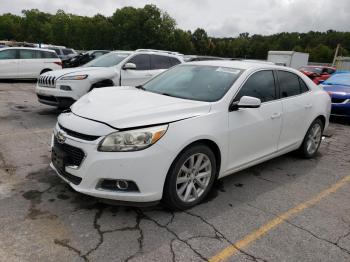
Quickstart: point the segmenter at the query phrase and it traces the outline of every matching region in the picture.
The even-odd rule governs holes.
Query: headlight
[[[101,142],[98,148],[98,151],[109,152],[117,152],[136,151],[144,149],[152,145],[158,141],[167,131],[168,125],[163,125],[161,126],[157,126],[148,128],[119,132],[112,133],[105,137]]]
[[[65,76],[60,79],[62,80],[82,80],[87,78],[89,76],[87,75],[75,75],[71,76]]]

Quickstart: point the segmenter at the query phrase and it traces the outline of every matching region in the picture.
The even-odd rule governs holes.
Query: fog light
[[[129,180],[109,179],[103,179],[97,184],[96,188],[100,190],[118,191],[129,192],[140,192],[138,187],[135,182]]]
[[[64,85],[60,85],[60,89],[66,91],[71,91],[72,90],[70,86]]]
[[[124,180],[117,180],[116,183],[116,187],[120,190],[127,190],[128,188],[128,182]]]

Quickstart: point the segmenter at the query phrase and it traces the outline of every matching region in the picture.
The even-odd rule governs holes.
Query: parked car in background
[[[75,56],[78,54],[74,49],[62,47],[49,47],[46,49],[49,49],[55,51],[59,58],[63,61]]]
[[[315,84],[319,84],[328,79],[332,74],[336,72],[336,68],[335,67],[323,66],[304,66],[298,69],[300,71],[309,77]]]
[[[215,180],[254,165],[297,149],[303,157],[310,158],[315,156],[320,145],[323,131],[328,125],[331,105],[329,95],[299,71],[288,68],[265,64],[235,61],[201,61],[181,64],[151,79],[140,88],[128,87],[96,89],[81,98],[67,111],[59,116],[52,139],[52,161],[51,166],[63,180],[69,183],[72,188],[79,192],[97,197],[132,202],[152,202],[161,200],[170,207],[176,209],[186,209],[200,203],[210,191]]]
[[[322,84],[323,89],[328,92],[331,98],[332,103],[332,107],[331,114],[337,116],[341,116],[350,117],[350,72],[346,73],[342,73],[333,75],[325,81]]]
[[[78,68],[69,68],[52,72],[48,72],[40,77],[35,90],[39,100],[42,103],[63,108],[68,107],[82,96],[93,89],[110,86],[134,86],[142,84],[151,78],[173,66],[183,62],[182,57],[177,53],[162,51],[140,49],[135,51],[114,51],[100,57]]]
[[[225,58],[211,56],[207,56],[191,55],[187,55],[183,57],[185,62],[200,61],[217,60],[225,60]]]
[[[37,79],[39,75],[49,71],[55,70],[62,69],[62,64],[61,60],[54,51],[46,49],[37,48],[19,47],[6,47],[0,49],[0,79]]]
[[[91,50],[89,51],[84,53],[78,54],[75,56],[63,61],[63,68],[79,67],[101,56],[110,52],[111,51],[105,50]]]

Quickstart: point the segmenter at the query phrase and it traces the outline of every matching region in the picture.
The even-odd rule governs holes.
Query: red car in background
[[[305,66],[300,68],[299,67],[299,71],[303,73],[309,77],[314,83],[319,84],[324,81],[328,79],[336,70],[336,68],[335,67],[323,66]]]

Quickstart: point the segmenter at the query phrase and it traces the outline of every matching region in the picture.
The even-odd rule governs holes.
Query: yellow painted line
[[[308,208],[314,205],[330,194],[335,192],[342,187],[347,183],[350,182],[350,176],[347,176],[342,179],[327,189],[321,192],[314,197],[298,205],[275,218],[249,234],[242,239],[232,245],[229,246],[218,253],[209,259],[210,262],[216,262],[223,261],[236,254],[242,249],[246,247],[254,241],[258,239],[288,219]]]

